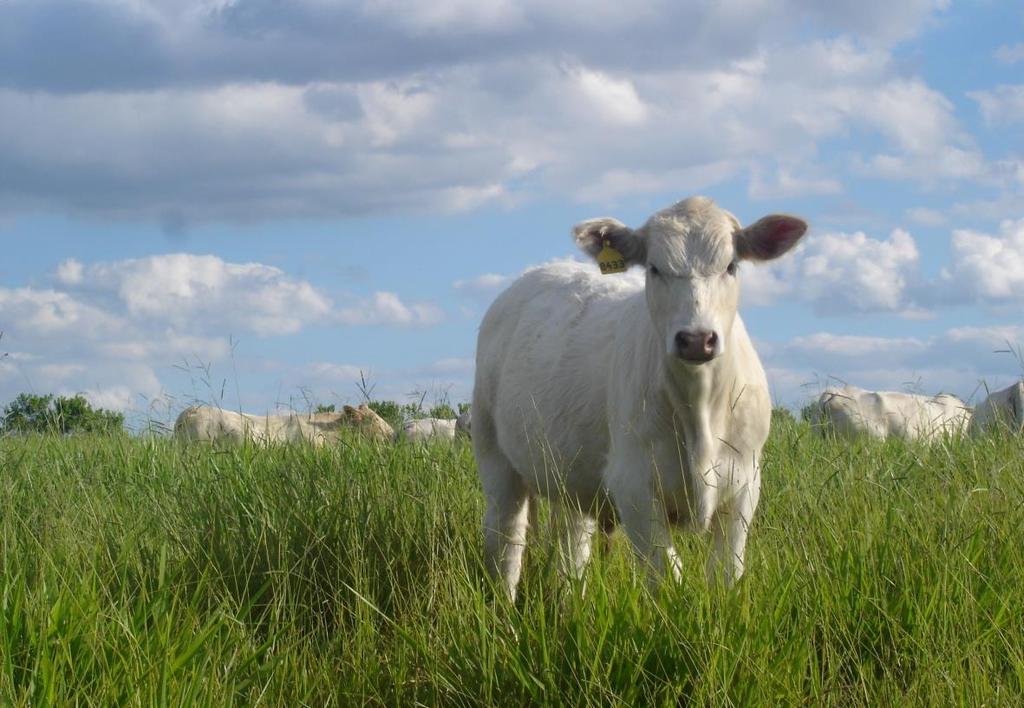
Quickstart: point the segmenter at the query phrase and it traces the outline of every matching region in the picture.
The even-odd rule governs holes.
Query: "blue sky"
[[[568,229],[582,219],[610,214],[634,226],[658,209],[690,194],[707,194],[747,223],[777,210],[801,214],[813,227],[797,253],[767,268],[743,269],[743,309],[779,403],[797,407],[832,377],[869,388],[953,392],[966,398],[1020,376],[1024,365],[1002,350],[1024,342],[1024,8],[1013,2],[840,0],[826,5],[805,0],[696,2],[541,2],[533,0],[366,0],[361,2],[241,0],[5,0],[0,14],[0,356],[0,403],[22,391],[84,393],[99,405],[167,417],[197,397],[262,413],[285,403],[357,401],[360,371],[374,384],[374,397],[468,400],[477,324],[493,295],[527,266],[574,255]]]

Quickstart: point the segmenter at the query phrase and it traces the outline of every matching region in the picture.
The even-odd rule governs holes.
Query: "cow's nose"
[[[706,362],[713,358],[718,340],[717,332],[704,330],[694,331],[681,330],[675,334],[675,343],[678,356],[685,360],[695,362]]]

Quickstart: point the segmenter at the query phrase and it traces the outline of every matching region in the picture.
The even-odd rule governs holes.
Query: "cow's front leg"
[[[681,573],[681,566],[679,556],[674,548],[664,502],[653,483],[651,464],[638,451],[636,455],[615,457],[610,461],[606,480],[622,525],[639,560],[647,566],[652,583],[664,577],[667,568],[675,579],[679,580]]]
[[[736,481],[742,485],[737,493],[728,502],[716,511],[711,524],[713,543],[713,550],[708,559],[707,568],[708,582],[712,584],[721,583],[728,587],[740,578],[744,571],[745,548],[750,526],[759,500],[760,486],[760,468],[755,459],[743,466],[741,462],[735,470],[744,475],[744,479]]]

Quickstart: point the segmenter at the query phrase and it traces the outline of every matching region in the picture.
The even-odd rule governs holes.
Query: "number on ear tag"
[[[609,241],[605,239],[602,250],[597,254],[597,260],[602,274],[611,274],[625,272],[627,268],[623,254],[611,246]]]

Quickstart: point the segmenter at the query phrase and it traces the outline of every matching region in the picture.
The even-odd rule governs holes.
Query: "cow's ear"
[[[774,214],[762,218],[753,224],[734,233],[737,259],[745,260],[765,261],[775,259],[790,250],[807,231],[808,226],[805,221],[797,217],[779,214]]]
[[[356,411],[352,406],[348,405],[344,405],[343,408],[343,412],[347,415],[351,415],[355,413]]]
[[[577,246],[595,260],[606,243],[612,248],[621,253],[628,265],[641,264],[646,261],[646,243],[642,234],[626,226],[615,219],[606,217],[583,221],[573,227],[572,233]]]

